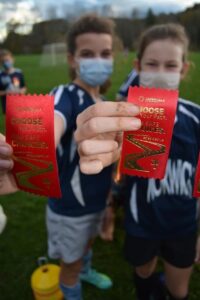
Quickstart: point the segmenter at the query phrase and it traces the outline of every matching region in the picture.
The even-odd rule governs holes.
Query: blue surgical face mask
[[[113,59],[93,58],[82,58],[77,61],[79,65],[79,69],[78,69],[77,73],[81,80],[90,86],[94,87],[99,86],[100,86],[109,78],[113,71]]]
[[[13,66],[13,62],[9,60],[7,60],[2,63],[4,64],[2,64],[4,69],[7,70],[11,69]]]

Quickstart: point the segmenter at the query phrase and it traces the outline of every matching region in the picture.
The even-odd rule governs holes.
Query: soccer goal
[[[67,51],[65,43],[54,43],[52,44],[48,44],[43,46],[43,49],[40,61],[40,65],[43,66],[53,66],[61,64],[66,63],[66,51]]]

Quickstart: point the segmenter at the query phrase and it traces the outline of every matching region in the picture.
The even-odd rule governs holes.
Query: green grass
[[[33,299],[30,285],[30,278],[32,273],[37,266],[37,258],[47,254],[47,242],[45,223],[45,213],[46,199],[30,195],[27,193],[19,192],[15,194],[1,197],[0,202],[3,206],[8,217],[8,223],[6,229],[0,237],[0,300],[29,300]],[[114,281],[114,288],[109,291],[101,291],[84,284],[84,300],[90,300],[94,299],[99,300],[103,298],[106,300],[120,300],[124,299],[129,300],[134,300],[134,289],[132,283],[132,271],[123,258],[122,254],[123,238],[124,234],[121,214],[116,219],[116,229],[114,242],[110,243],[105,243],[98,239],[94,247],[94,266],[110,275]],[[16,59],[16,65],[24,70],[29,93],[34,94],[47,93],[55,86],[62,83],[68,82],[67,69],[65,65],[53,67],[40,67],[39,62],[39,56],[18,56]],[[200,64],[200,53],[192,53],[189,58],[195,63],[188,77],[181,85],[180,95],[187,99],[192,99],[195,103],[200,103],[199,90]],[[133,54],[126,59],[119,55],[112,80],[113,84],[107,95],[109,100],[114,100],[118,88],[132,67]],[[200,299],[200,291],[199,278],[200,268],[196,266],[194,272],[191,283],[191,300]],[[4,117],[0,114],[0,132],[4,131]]]

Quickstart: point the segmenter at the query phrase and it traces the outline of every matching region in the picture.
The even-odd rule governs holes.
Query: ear
[[[184,61],[183,66],[181,73],[181,79],[185,78],[188,72],[190,67],[190,63],[189,62],[185,62]]]
[[[140,63],[138,59],[135,59],[133,63],[133,65],[136,71],[139,72],[140,70]]]

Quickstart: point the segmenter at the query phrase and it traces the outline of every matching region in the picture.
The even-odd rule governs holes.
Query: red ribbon
[[[195,180],[193,193],[193,197],[200,197],[200,155],[199,153],[199,157],[197,166]]]
[[[129,87],[128,102],[134,103],[140,107],[140,118],[142,122],[141,130],[124,132],[122,151],[121,164],[120,168],[122,173],[144,177],[161,179],[164,177],[171,141],[178,98],[178,90],[168,90],[151,88],[135,87]]]
[[[59,183],[54,140],[54,101],[53,96],[47,95],[8,95],[6,103],[6,141],[12,146],[14,163],[13,173],[18,187],[22,190],[36,194],[59,198],[61,197],[61,192]]]

